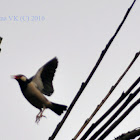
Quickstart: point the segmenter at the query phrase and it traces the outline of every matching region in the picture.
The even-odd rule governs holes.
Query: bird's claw
[[[47,117],[41,114],[40,114],[36,116],[36,121],[34,121],[38,124],[41,118],[43,117],[47,118]]]

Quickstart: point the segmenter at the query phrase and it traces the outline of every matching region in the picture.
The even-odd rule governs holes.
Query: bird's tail
[[[54,103],[52,103],[52,105],[50,109],[56,113],[56,114],[61,115],[63,112],[64,111],[67,109],[67,106]]]

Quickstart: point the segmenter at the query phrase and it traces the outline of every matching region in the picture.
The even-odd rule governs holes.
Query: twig
[[[138,136],[140,136],[140,128],[136,128],[138,129],[135,129],[126,133],[124,133],[120,136],[114,139],[117,140],[124,140],[133,139],[137,137]]]
[[[0,45],[2,41],[2,40],[1,36],[0,39]],[[0,47],[0,51],[1,53],[1,49]]]
[[[99,105],[97,107],[93,113],[91,115],[85,122],[78,132],[73,139],[74,140],[76,140],[81,133],[84,129],[89,123],[94,116],[105,102],[111,94],[115,88],[118,84],[126,73],[124,72],[124,75],[123,74],[121,78],[120,76],[120,78],[115,85],[111,88],[109,92]],[[121,28],[127,17],[134,4],[136,1],[137,0],[134,0],[134,1],[130,7],[127,11],[121,23],[116,31],[114,35],[110,40],[106,46],[106,47],[111,45],[112,42],[117,34]],[[126,72],[129,70],[129,66],[127,71],[126,69]],[[137,54],[138,56],[140,53],[140,52]],[[133,60],[132,63],[133,65]],[[130,66],[131,68],[131,63]],[[135,59],[134,60],[135,62]]]
[[[67,118],[76,102],[79,98],[83,91],[93,75],[96,70],[101,62],[103,58],[110,46],[116,36],[121,28],[126,19],[132,7],[131,7],[129,11],[129,12],[127,12],[125,17],[124,18],[122,22],[119,26],[114,35],[110,40],[103,51],[102,52],[95,66],[88,77],[86,81],[82,83],[81,87],[77,94],[70,105],[66,113],[61,121],[57,126],[51,137],[50,136],[49,140],[53,140],[56,136],[59,131]]]
[[[132,94],[130,94],[128,98],[121,106],[114,114],[114,116],[113,114],[111,118],[110,116],[110,118],[96,133],[89,139],[92,140],[96,139],[99,135],[100,134],[101,134],[106,127],[120,114],[123,110],[133,99],[140,91],[140,87]],[[99,139],[102,140],[104,139]]]
[[[102,52],[99,58],[90,74],[85,82],[83,82],[78,92],[70,105],[66,113],[61,121],[57,126],[54,132],[50,138],[49,139],[49,140],[53,140],[56,136],[59,131],[67,118],[71,111],[73,107],[79,98],[85,88],[93,75],[101,62],[103,58],[110,46],[116,35],[117,34],[115,34],[106,46],[104,50]]]
[[[78,92],[70,105],[66,113],[61,121],[57,126],[51,137],[50,136],[49,140],[53,140],[56,136],[59,131],[67,118],[76,102],[79,98],[85,88],[93,75],[98,67],[107,51],[110,46],[109,43],[104,50],[102,52],[98,60],[90,74],[85,82],[83,82]]]
[[[98,140],[102,140],[111,133],[114,128],[120,123],[121,123],[122,120],[135,108],[140,102],[140,98],[130,106],[128,110],[127,108],[127,112],[126,110],[125,113],[116,121],[108,128],[110,129],[107,129],[104,133]],[[94,139],[89,139],[92,140]]]
[[[131,66],[134,62],[132,62],[136,60],[135,59],[137,59],[138,55],[139,57],[140,52],[138,53],[137,53],[134,59],[131,63],[123,74],[114,86],[112,86],[112,87],[108,93],[102,101],[97,107],[91,115],[85,122],[80,129],[73,139],[74,140],[76,140],[81,133],[84,129],[89,123],[94,116],[102,106],[111,94],[116,87],[127,72],[130,68]],[[130,7],[127,11],[121,23],[116,31],[116,32],[109,42],[111,41],[113,37],[115,37],[118,32],[122,26],[126,19],[129,13],[133,6],[136,1],[137,0],[134,0],[134,1]]]
[[[77,137],[83,130],[91,120],[101,107],[111,94],[115,89],[125,75],[131,67],[136,60],[140,54],[140,52],[139,52],[135,54],[135,56],[127,68],[124,72],[120,77],[117,82],[116,82],[114,86],[112,86],[108,93],[105,97],[97,107],[91,115],[85,122],[77,134],[74,139],[78,138]],[[83,136],[81,140],[83,139],[83,140],[88,136],[91,131],[88,130],[86,134]],[[88,128],[92,130],[94,128],[92,127],[90,128]],[[108,113],[110,113],[109,111]],[[107,113],[106,115],[108,115]]]
[[[113,105],[107,110],[105,114],[101,117],[94,123],[93,123],[90,127],[82,137],[81,140],[85,140],[89,135],[102,121],[116,108],[129,94],[136,86],[136,84],[137,86],[140,81],[140,77],[139,76],[136,80],[125,93],[123,93]]]

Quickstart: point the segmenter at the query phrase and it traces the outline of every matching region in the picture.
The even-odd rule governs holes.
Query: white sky
[[[24,98],[20,90],[18,83],[10,78],[10,75],[22,73],[29,77],[35,74],[38,69],[45,63],[54,57],[57,56],[59,60],[59,65],[56,72],[54,80],[54,87],[55,91],[53,95],[47,98],[54,102],[64,104],[69,106],[80,87],[82,82],[84,82],[95,64],[101,52],[112,36],[123,18],[128,8],[133,1],[131,0],[106,0],[102,1],[88,0],[43,0],[37,1],[25,0],[23,1],[15,0],[10,1],[6,0],[1,2],[0,15],[0,36],[4,37],[1,45],[2,51],[0,54],[0,65],[1,71],[0,75],[1,87],[0,91],[1,95],[0,102],[1,104],[0,109],[1,113],[0,118],[0,139],[5,140],[47,140],[52,134],[57,125],[65,115],[59,116],[47,109],[44,113],[48,119],[42,118],[38,126],[35,122],[35,118],[39,110],[30,105]],[[77,132],[86,119],[90,116],[92,112],[105,96],[111,87],[117,80],[124,71],[134,56],[140,49],[140,1],[137,1],[134,6],[127,20],[105,56],[100,66],[81,96],[72,111],[56,138],[56,140],[71,140]],[[137,78],[138,78],[140,69],[140,57],[138,59],[109,99],[91,122],[96,121],[114,102],[121,95],[122,91],[126,91]],[[105,140],[110,140],[124,132],[131,130],[140,126],[140,110],[138,105],[127,117]],[[37,16],[41,18],[40,21],[33,21],[33,16]],[[17,16],[18,21],[14,21],[13,16]],[[23,15],[26,21],[21,21]],[[139,94],[132,103],[140,97]]]

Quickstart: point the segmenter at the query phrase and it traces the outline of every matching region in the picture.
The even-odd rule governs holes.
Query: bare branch
[[[95,123],[94,122],[82,137],[81,140],[85,140],[89,135],[102,121],[116,108],[129,94],[136,86],[136,84],[137,86],[140,81],[140,77],[139,76],[136,80],[125,93],[122,93],[122,94],[118,99],[106,112],[105,114],[104,112],[104,115],[98,119]]]
[[[102,140],[111,133],[116,126],[121,123],[122,120],[135,108],[140,102],[140,98],[130,106],[125,112],[124,114],[123,112],[123,115],[109,127],[98,140]],[[92,140],[94,139],[89,139]]]
[[[139,52],[137,53],[136,53],[133,59],[127,68],[124,72],[120,77],[117,82],[116,82],[114,86],[112,86],[108,93],[98,106],[96,108],[91,115],[85,122],[77,134],[74,138],[75,139],[78,137],[83,130],[88,124],[94,116],[102,106],[112,93],[120,82],[125,75],[134,63],[140,54],[140,52]],[[84,140],[91,132],[92,129],[93,131],[93,126],[91,126],[82,138]],[[104,117],[105,117],[113,110],[111,110],[108,112],[107,113]],[[95,129],[95,125],[94,123],[94,127]],[[99,121],[98,124],[100,123]]]
[[[138,87],[138,89],[132,94],[130,94],[128,98],[121,106],[114,114],[114,116],[113,114],[111,118],[110,116],[110,118],[99,130],[95,133],[94,134],[90,139],[91,140],[96,139],[99,135],[100,134],[101,134],[106,127],[121,113],[125,108],[134,98],[140,91],[140,87]],[[99,139],[102,140],[102,137],[101,139],[102,135]],[[140,99],[139,100],[140,102]]]
[[[138,129],[135,129],[126,133],[124,133],[120,136],[114,139],[117,140],[128,140],[136,138],[138,136],[140,136],[140,128],[136,128]]]
[[[85,88],[93,75],[98,67],[107,51],[112,43],[114,39],[120,30],[128,15],[136,0],[134,2],[128,10],[128,11],[125,16],[122,22],[121,23],[113,36],[109,41],[105,48],[102,52],[96,64],[88,77],[86,81],[82,83],[81,87],[78,92],[77,94],[70,105],[66,113],[59,124],[57,126],[52,135],[49,139],[49,140],[53,140],[56,136],[59,131],[67,118],[69,115],[72,109],[82,93]]]
[[[2,40],[1,36],[0,39],[0,45],[2,41]],[[0,51],[1,53],[1,49],[0,47]]]

